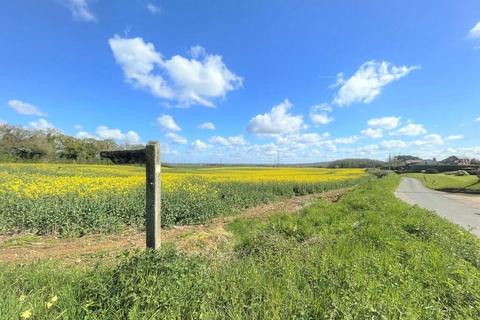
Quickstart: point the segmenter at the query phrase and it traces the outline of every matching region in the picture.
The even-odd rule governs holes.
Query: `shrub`
[[[373,175],[378,178],[383,178],[391,174],[393,174],[393,171],[388,170],[374,169],[367,169],[367,171],[368,173]]]
[[[447,175],[462,176],[466,176],[470,175],[467,171],[463,170],[459,170],[455,171],[452,171],[444,173]]]
[[[425,170],[425,173],[428,174],[437,174],[439,173],[437,169],[431,168],[429,168]]]

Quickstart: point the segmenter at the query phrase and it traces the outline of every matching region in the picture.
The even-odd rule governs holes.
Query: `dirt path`
[[[0,262],[24,262],[42,259],[58,259],[68,263],[90,262],[94,263],[99,260],[114,260],[121,251],[136,249],[143,250],[145,245],[145,233],[132,230],[121,234],[107,235],[90,235],[79,238],[58,238],[46,236],[30,236],[26,235],[6,236],[0,236]],[[237,218],[256,218],[267,217],[273,214],[288,212],[297,212],[301,209],[315,200],[321,198],[334,202],[351,188],[346,188],[322,193],[295,197],[243,210],[241,214],[216,219],[207,224],[201,225],[179,226],[162,231],[162,243],[166,245],[172,245],[181,250],[191,253],[213,253],[219,250],[224,250],[232,245],[232,235],[224,228],[227,223]]]

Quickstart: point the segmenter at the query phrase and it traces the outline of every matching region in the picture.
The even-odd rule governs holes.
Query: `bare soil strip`
[[[93,262],[101,260],[114,260],[121,251],[134,249],[143,250],[145,246],[145,233],[131,230],[120,234],[106,235],[90,235],[79,238],[58,238],[51,236],[38,236],[18,235],[10,236],[0,235],[0,262],[7,262],[20,263],[43,259],[51,259],[60,260],[66,263]],[[239,214],[215,219],[207,224],[199,225],[176,226],[170,229],[162,230],[162,243],[166,245],[172,245],[179,249],[192,254],[197,253],[214,253],[220,250],[224,250],[232,245],[232,235],[224,228],[227,223],[238,218],[261,218],[280,213],[290,213],[297,212],[317,199],[322,198],[328,201],[335,202],[346,192],[352,188],[345,188],[322,193],[295,197],[246,209]]]

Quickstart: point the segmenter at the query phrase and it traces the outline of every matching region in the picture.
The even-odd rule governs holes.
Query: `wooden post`
[[[160,248],[161,219],[160,215],[161,205],[161,185],[160,174],[161,170],[160,157],[160,147],[158,142],[154,141],[150,141],[147,145],[145,150],[146,160],[146,244],[147,248],[156,249]]]

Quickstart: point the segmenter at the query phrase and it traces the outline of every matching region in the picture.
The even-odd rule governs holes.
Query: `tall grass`
[[[229,224],[229,230],[235,234],[236,244],[234,252],[226,257],[190,256],[165,248],[157,252],[148,251],[128,254],[115,266],[82,271],[77,268],[65,269],[42,263],[18,267],[3,266],[0,275],[0,308],[7,317],[14,318],[29,308],[37,318],[136,319],[390,319],[480,319],[480,241],[469,233],[431,213],[417,207],[411,207],[397,200],[392,193],[399,181],[395,176],[365,184],[344,196],[338,203],[332,204],[320,200],[299,214],[281,214],[265,220],[239,219]],[[47,309],[45,305],[53,295],[59,295],[54,308]],[[26,297],[21,303],[18,299],[23,293]]]

